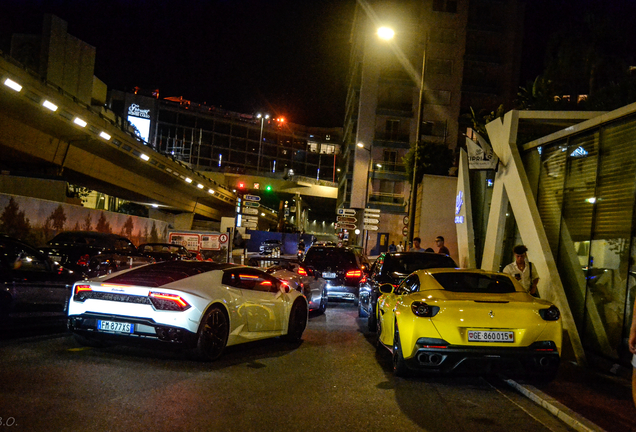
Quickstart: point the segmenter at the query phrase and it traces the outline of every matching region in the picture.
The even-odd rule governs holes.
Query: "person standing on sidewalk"
[[[632,316],[632,321],[628,343],[629,349],[632,354],[633,354],[632,359],[633,372],[632,375],[632,390],[633,400],[636,407],[636,300],[634,303],[634,308]]]
[[[539,280],[539,276],[535,268],[527,258],[527,247],[524,245],[518,245],[513,248],[513,252],[515,257],[515,261],[509,264],[503,269],[503,273],[506,273],[514,277],[523,287],[528,293],[536,297],[538,297],[537,285]]]
[[[438,253],[447,254],[445,255],[450,255],[450,250],[446,247],[444,243],[445,241],[443,236],[437,236],[435,240],[435,242],[438,248],[439,248]]]

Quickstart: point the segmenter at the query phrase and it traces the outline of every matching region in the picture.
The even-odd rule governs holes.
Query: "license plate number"
[[[322,274],[322,276],[323,278],[332,279],[336,278],[336,273],[330,272],[326,272]]]
[[[134,333],[134,325],[130,323],[126,323],[109,321],[98,320],[98,330],[103,331],[115,332],[120,333]]]
[[[514,343],[514,331],[488,331],[468,330],[468,342],[495,342]]]

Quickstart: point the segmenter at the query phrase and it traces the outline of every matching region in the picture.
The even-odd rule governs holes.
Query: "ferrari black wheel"
[[[393,353],[392,357],[393,369],[395,376],[400,377],[404,377],[408,375],[408,368],[405,362],[402,351],[399,336],[399,332],[396,325],[394,338],[393,345]]]
[[[203,318],[199,329],[197,342],[194,355],[200,360],[205,361],[213,361],[219,358],[226,346],[229,333],[229,320],[223,309],[219,306],[212,306],[206,313]]]
[[[307,323],[308,310],[301,300],[297,300],[293,305],[290,314],[288,330],[287,334],[285,336],[285,340],[295,343],[300,342]]]

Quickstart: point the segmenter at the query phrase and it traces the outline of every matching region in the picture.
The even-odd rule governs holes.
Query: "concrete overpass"
[[[177,212],[189,213],[217,221],[223,216],[233,216],[237,197],[232,186],[233,182],[221,173],[211,173],[207,176],[192,170],[187,164],[156,151],[135,136],[133,132],[120,128],[115,115],[101,106],[88,105],[67,92],[24,67],[5,54],[0,53],[0,141],[0,167],[5,175],[17,172],[36,177],[54,178],[134,202],[156,204]],[[309,197],[336,198],[338,189],[332,185],[299,179],[275,180],[277,190]]]

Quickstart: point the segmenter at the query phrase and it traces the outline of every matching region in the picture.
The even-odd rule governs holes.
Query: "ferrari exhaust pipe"
[[[430,366],[436,366],[440,365],[443,360],[443,356],[439,354],[435,353],[430,353],[423,352],[417,355],[418,362],[423,365]]]
[[[433,365],[437,366],[438,365],[442,363],[443,357],[439,354],[434,353],[429,356],[429,362]]]

